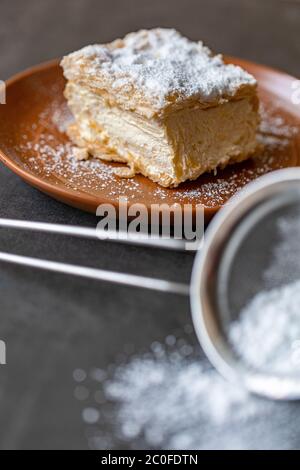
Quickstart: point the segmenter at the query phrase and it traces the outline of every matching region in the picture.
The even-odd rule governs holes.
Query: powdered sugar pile
[[[185,433],[187,426],[195,432],[200,422],[208,421],[211,426],[222,426],[232,416],[233,421],[248,418],[257,411],[252,405],[251,400],[245,408],[248,398],[246,392],[238,388],[231,387],[224,383],[223,379],[204,362],[187,361],[180,355],[174,362],[171,358],[157,360],[150,358],[133,360],[124,368],[119,368],[113,380],[105,385],[105,391],[107,398],[121,404],[119,417],[121,426],[120,431],[125,439],[134,439],[145,431],[147,443],[155,447],[169,438],[168,448],[192,448],[194,435]]]
[[[106,77],[109,82],[113,79],[113,85],[116,90],[121,88],[129,91],[131,86],[140,91],[160,108],[176,97],[176,101],[188,98],[196,97],[208,103],[215,100],[219,100],[228,95],[232,97],[242,85],[255,85],[256,79],[239,67],[232,65],[225,65],[220,55],[213,56],[210,50],[200,42],[192,42],[173,29],[166,29],[158,28],[151,30],[143,30],[129,34],[122,40],[117,40],[110,44],[89,46],[69,55],[70,62],[63,61],[66,78],[73,79],[74,69],[67,64],[81,63],[86,58],[90,59],[86,72],[90,78],[95,77],[99,74]]]
[[[236,350],[247,364],[257,369],[272,373],[282,374],[286,373],[299,374],[300,370],[300,280],[287,285],[257,294],[251,302],[244,308],[238,321],[230,328],[230,338]]]
[[[276,221],[278,236],[278,240],[272,251],[272,261],[263,274],[264,283],[266,284],[266,288],[270,289],[295,282],[295,280],[300,279],[300,212],[297,210],[288,216],[281,217]]]
[[[80,381],[75,388],[75,396],[82,404],[82,419],[85,425],[85,431],[90,449],[179,449],[183,450],[200,449],[254,449],[274,447],[287,447],[291,444],[282,433],[293,416],[293,411],[283,406],[249,395],[243,390],[224,381],[218,373],[214,371],[203,357],[200,348],[182,332],[182,336],[176,337],[172,335],[167,336],[164,342],[154,342],[146,353],[128,357],[124,362],[111,365],[106,369],[93,369],[88,373],[80,373]]]
[[[247,364],[257,369],[280,374],[299,374],[300,370],[300,251],[299,243],[300,235],[300,212],[294,211],[292,215],[281,217],[275,222],[278,233],[278,240],[272,252],[272,260],[263,273],[262,282],[266,285],[243,309],[238,320],[230,328],[230,338],[237,352]]]

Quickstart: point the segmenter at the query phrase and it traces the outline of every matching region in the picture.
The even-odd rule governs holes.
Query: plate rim
[[[23,168],[15,161],[10,158],[1,147],[1,140],[0,142],[0,161],[14,173],[27,183],[51,197],[57,200],[62,201],[66,204],[71,205],[69,201],[70,199],[74,200],[74,207],[86,206],[86,202],[90,205],[98,205],[110,202],[117,210],[118,208],[115,203],[104,198],[100,202],[99,197],[84,193],[84,202],[81,194],[71,188],[62,188],[46,181],[42,178],[27,171]],[[262,72],[276,76],[278,80],[284,80],[291,83],[299,79],[283,71],[263,64],[233,56],[223,55],[225,62],[236,64],[246,69],[251,68],[257,70],[258,74]],[[15,74],[5,81],[6,89],[27,78],[37,73],[59,66],[61,59],[55,58],[29,67]],[[204,210],[205,220],[208,221],[224,206],[219,204],[218,206],[212,207],[203,206]],[[288,111],[300,119],[300,106],[298,107],[290,101],[292,107]],[[274,92],[274,94],[280,98],[286,101],[288,97],[283,93],[279,94]],[[147,211],[151,208],[147,206]],[[88,210],[82,207],[82,210]],[[281,88],[285,91],[285,87]],[[268,90],[272,93],[272,89]]]

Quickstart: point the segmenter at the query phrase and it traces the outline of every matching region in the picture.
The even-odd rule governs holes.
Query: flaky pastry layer
[[[257,85],[255,79],[239,67],[224,64],[221,56],[215,56],[201,43],[191,42],[173,30],[158,29],[129,34],[125,38],[106,45],[90,46],[63,58],[62,65],[68,81],[65,94],[75,119],[68,132],[71,139],[79,146],[95,157],[127,163],[131,171],[123,171],[123,177],[141,173],[164,187],[176,187],[182,182],[195,179],[205,172],[247,159],[255,152],[257,146],[256,133],[259,121],[258,110]]]

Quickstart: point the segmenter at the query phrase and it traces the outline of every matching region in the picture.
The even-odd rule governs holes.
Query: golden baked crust
[[[88,87],[93,93],[102,95],[111,106],[118,106],[141,113],[149,118],[179,109],[183,106],[205,108],[218,105],[233,99],[241,99],[252,94],[256,86],[256,81],[252,76],[238,66],[224,63],[221,55],[213,55],[211,51],[200,42],[192,42],[180,35],[176,30],[158,28],[153,30],[143,30],[129,34],[123,39],[118,39],[108,44],[88,46],[63,58],[62,65],[66,78],[70,81],[80,82],[82,86]]]

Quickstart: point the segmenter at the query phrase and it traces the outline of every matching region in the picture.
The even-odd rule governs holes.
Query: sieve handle
[[[165,280],[122,273],[57,262],[41,259],[0,252],[0,261],[55,272],[74,275],[95,280],[100,280],[130,286],[183,295],[189,295],[189,286],[185,284]],[[9,228],[60,234],[64,235],[98,239],[102,236],[107,238],[107,233],[103,229],[99,237],[98,230],[88,228],[64,225],[35,222],[6,219],[0,219],[0,226]],[[127,239],[120,237],[119,232],[114,232],[110,231],[108,240],[113,241],[170,249],[182,249],[184,242],[181,240],[169,240],[160,238],[152,239],[138,235],[135,241],[133,238]]]
[[[181,239],[176,239],[172,238],[168,239],[163,238],[158,235],[153,235],[149,236],[146,234],[122,232],[122,231],[105,230],[100,228],[95,229],[88,227],[81,227],[68,225],[27,221],[10,219],[0,218],[0,227],[22,230],[44,232],[70,236],[79,237],[117,242],[126,244],[152,247],[176,251],[185,251],[186,247],[186,242]]]

